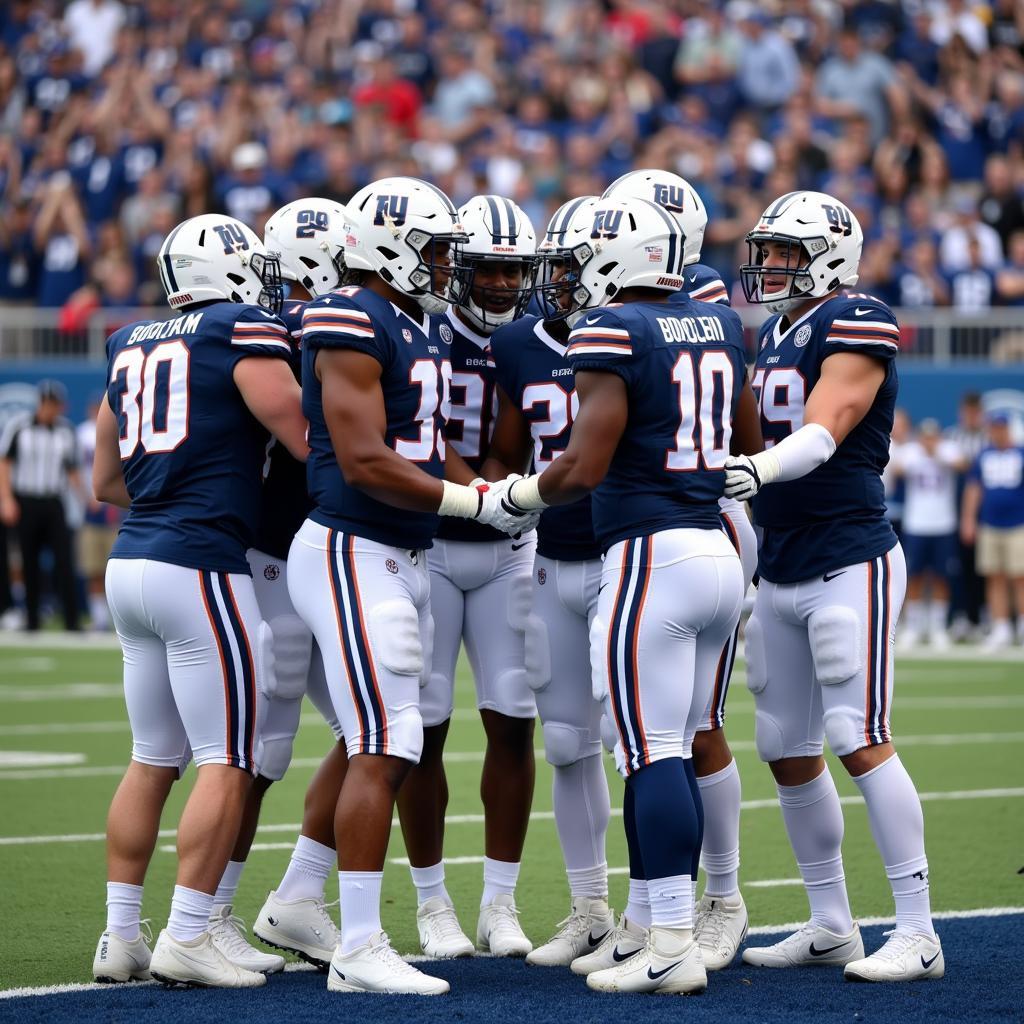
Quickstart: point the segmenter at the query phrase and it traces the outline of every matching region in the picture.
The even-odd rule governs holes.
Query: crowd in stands
[[[459,201],[482,191],[509,195],[540,225],[566,197],[596,193],[634,165],[678,171],[698,188],[711,216],[703,258],[733,283],[746,251],[739,245],[768,199],[796,188],[818,188],[838,195],[854,209],[866,231],[861,286],[900,307],[952,306],[964,312],[1024,303],[1024,4],[1008,0],[429,0],[12,0],[0,6],[0,302],[59,307],[69,330],[97,307],[157,303],[161,298],[153,260],[160,241],[175,221],[220,209],[260,230],[266,216],[292,196],[319,195],[344,201],[366,181],[392,173],[429,177]]]

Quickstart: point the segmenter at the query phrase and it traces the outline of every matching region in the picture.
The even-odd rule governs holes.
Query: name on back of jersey
[[[659,316],[656,319],[666,343],[689,343],[698,344],[725,341],[725,335],[722,321],[715,316],[677,317],[673,316],[663,317]]]
[[[203,316],[203,312],[196,312],[165,321],[159,321],[140,325],[134,328],[125,344],[130,345],[140,342],[151,340],[158,340],[180,335],[195,333],[198,329]]]

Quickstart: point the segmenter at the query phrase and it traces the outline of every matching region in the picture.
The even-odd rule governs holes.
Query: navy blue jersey
[[[381,543],[408,549],[428,549],[440,523],[437,514],[402,510],[377,500],[345,481],[330,439],[322,407],[322,388],[314,370],[317,352],[322,349],[350,349],[369,355],[381,364],[381,382],[386,414],[385,442],[434,478],[444,478],[443,377],[448,346],[440,337],[440,318],[415,320],[370,290],[347,286],[308,303],[302,321],[302,354],[303,408],[309,422],[310,455],[307,464],[308,489],[315,506],[309,517],[322,525]]]
[[[685,267],[683,272],[684,282],[683,288],[674,295],[684,296],[697,301],[720,303],[729,307],[730,303],[727,289],[718,272],[706,265],[696,263]],[[675,296],[668,301],[672,302]]]
[[[586,312],[570,335],[568,354],[575,372],[597,370],[618,374],[627,386],[629,410],[627,423],[604,481],[592,495],[595,533],[605,549],[622,540],[677,528],[721,529],[719,502],[724,490],[724,465],[729,454],[733,416],[746,375],[740,316],[725,306],[679,298],[666,302],[616,305]]]
[[[895,361],[899,331],[893,312],[877,298],[862,295],[833,298],[819,305],[786,328],[780,315],[770,318],[760,329],[753,387],[758,399],[765,445],[777,443],[803,425],[805,401],[819,379],[823,361],[836,352],[854,352],[877,358],[885,364],[885,379],[866,415],[843,441],[828,461],[800,479],[766,486],[753,500],[754,519],[764,531],[759,554],[759,573],[769,581],[782,584],[800,582],[835,569],[876,558],[896,545],[896,536],[885,514],[885,500],[881,474],[887,463],[898,382]]]
[[[477,475],[487,456],[497,411],[494,362],[491,356],[489,337],[477,333],[458,318],[451,308],[438,320],[441,339],[448,344],[448,353],[451,363],[450,406],[445,427],[446,443],[456,451]],[[505,533],[471,520],[457,517],[442,517],[437,535],[441,539],[472,542],[490,542],[507,540]]]
[[[522,412],[529,425],[534,442],[533,469],[539,473],[565,451],[578,405],[572,370],[564,344],[548,333],[538,316],[526,316],[497,330],[491,340],[497,382],[509,398]],[[590,496],[572,504],[548,508],[542,513],[537,531],[539,555],[547,558],[568,561],[590,560],[599,557],[602,549],[593,534]]]
[[[284,445],[272,438],[267,454],[257,529],[253,546],[260,551],[280,560],[286,560],[292,540],[312,508],[312,504],[308,496],[305,464],[295,459]],[[300,343],[302,314],[307,302],[287,301],[280,317],[289,331],[290,361],[296,380],[301,381],[301,358]]]
[[[107,398],[119,423],[122,467],[132,505],[112,550],[112,557],[151,559],[197,569],[249,574],[245,553],[252,543],[259,508],[262,468],[269,435],[248,410],[232,376],[238,361],[251,356],[287,358],[290,352],[286,325],[257,306],[219,302],[166,321],[144,321],[121,328],[107,340]]]

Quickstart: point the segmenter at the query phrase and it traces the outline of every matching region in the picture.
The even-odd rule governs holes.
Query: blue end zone
[[[948,970],[943,981],[885,985],[845,984],[838,969],[810,968],[789,971],[749,968],[740,963],[711,976],[708,991],[699,998],[597,995],[568,970],[531,968],[520,961],[481,959],[428,964],[430,972],[450,980],[452,994],[436,998],[328,995],[324,975],[312,972],[291,972],[271,978],[265,988],[252,991],[165,991],[155,986],[121,986],[95,991],[0,1000],[0,1020],[49,1024],[73,1016],[75,1024],[135,1024],[141,1017],[149,1024],[222,1024],[226,1020],[288,1020],[311,1024],[366,1021],[375,1024],[451,1024],[455,1021],[489,1021],[503,1024],[582,1024],[623,1017],[655,1024],[731,1024],[740,1020],[752,1024],[926,1024],[948,1021],[1020,1022],[1024,1017],[1024,981],[1019,966],[1024,960],[1024,915],[948,920],[938,922]],[[865,948],[872,951],[883,942],[881,926],[864,929]],[[757,936],[755,944],[766,944],[772,937]]]

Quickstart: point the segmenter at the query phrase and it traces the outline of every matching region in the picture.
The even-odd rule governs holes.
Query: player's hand
[[[6,527],[13,527],[17,525],[20,517],[20,509],[18,503],[15,498],[11,497],[6,499],[0,499],[0,520]]]
[[[971,547],[975,544],[977,536],[977,526],[976,522],[965,518],[962,522],[960,528],[960,539],[963,545],[967,547]]]
[[[762,485],[762,481],[755,464],[749,456],[741,455],[727,458],[725,464],[725,496],[731,498],[742,501],[747,501],[758,493]]]
[[[480,522],[498,529],[515,537],[534,529],[540,519],[540,512],[532,512],[521,508],[510,499],[508,492],[511,484],[522,477],[518,474],[513,474],[503,480],[490,483],[484,493],[481,511],[476,518]]]

